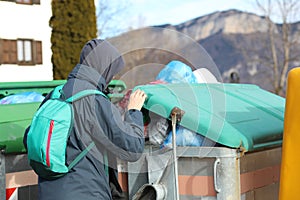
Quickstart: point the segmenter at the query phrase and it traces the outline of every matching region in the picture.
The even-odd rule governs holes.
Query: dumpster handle
[[[214,187],[216,192],[219,193],[222,191],[220,190],[222,189],[218,188],[217,179],[217,167],[220,163],[220,159],[218,158],[217,158],[214,163]]]

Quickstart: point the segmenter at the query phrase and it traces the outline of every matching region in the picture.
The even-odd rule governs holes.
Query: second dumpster
[[[146,85],[135,87],[145,91],[148,97],[145,103],[144,108],[171,121],[173,125],[177,124],[193,131],[211,140],[215,141],[215,145],[196,147],[177,147],[173,141],[172,150],[149,145],[145,149],[144,155],[136,163],[128,163],[128,188],[129,198],[138,199],[203,199],[232,199],[236,200],[243,199],[249,200],[268,199],[278,199],[278,183],[280,171],[281,153],[285,99],[267,91],[255,85],[245,84],[163,84],[159,85]]]

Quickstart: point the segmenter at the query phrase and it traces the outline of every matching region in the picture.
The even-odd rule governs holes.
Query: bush
[[[53,71],[54,75],[54,79],[66,79],[68,75],[75,65],[78,63],[79,59],[80,52],[84,44],[89,40],[97,36],[97,29],[96,22],[95,7],[94,0],[52,0],[52,16],[50,20],[50,26],[52,29],[51,42]]]

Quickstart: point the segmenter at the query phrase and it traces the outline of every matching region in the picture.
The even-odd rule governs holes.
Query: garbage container
[[[34,114],[41,102],[31,102],[27,103],[5,104],[0,104],[0,149],[5,149],[5,153],[18,153],[25,152],[25,149],[23,145],[23,135],[25,130],[31,122],[31,120]],[[55,80],[53,81],[48,81],[26,82],[4,82],[0,83],[0,99],[1,99],[10,95],[17,94],[24,92],[35,92],[39,93],[44,96],[45,96],[56,86],[64,84],[67,80]],[[120,101],[123,97],[122,91],[126,89],[126,86],[124,82],[120,80],[112,80],[109,84],[108,88],[111,93],[107,95],[114,102]]]
[[[137,162],[130,163],[123,169],[128,178],[127,189],[130,199],[147,199],[150,195],[152,199],[218,199],[249,200],[278,199],[279,182],[285,99],[267,91],[255,85],[245,84],[184,84],[145,85],[136,87],[146,91],[148,98],[145,103],[144,108],[172,121],[172,115],[175,108],[179,110],[176,123],[206,137],[216,142],[214,146],[186,147],[177,147],[173,145],[172,149],[176,148],[176,154],[170,149],[163,149],[159,147],[147,146],[143,155]]]

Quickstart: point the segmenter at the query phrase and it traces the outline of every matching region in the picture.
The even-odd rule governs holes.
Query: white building
[[[46,81],[53,80],[53,69],[51,59],[52,54],[51,47],[51,29],[49,26],[49,21],[52,15],[51,4],[51,0],[0,0],[0,78],[0,82],[36,81]]]

